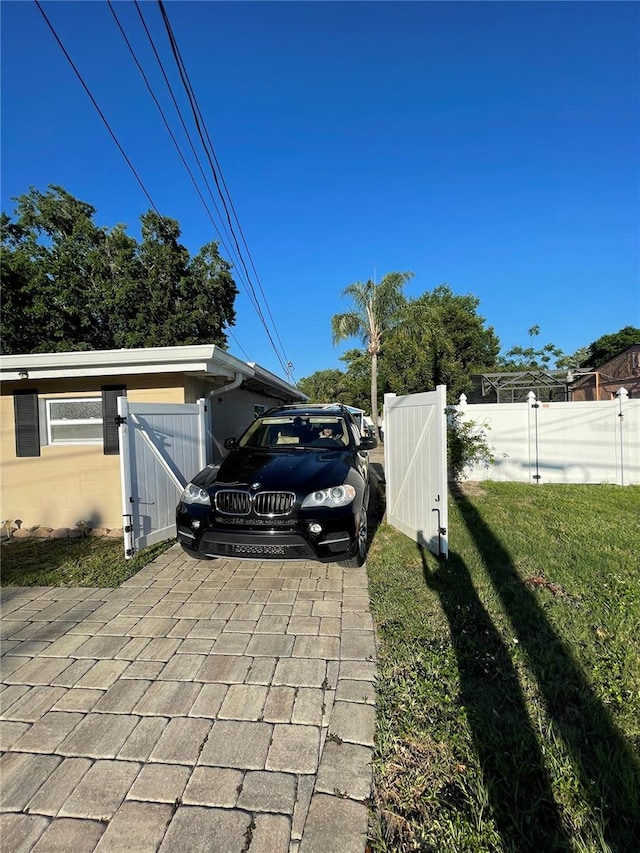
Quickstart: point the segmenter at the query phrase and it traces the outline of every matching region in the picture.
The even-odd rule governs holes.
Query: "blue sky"
[[[529,343],[528,328],[540,325],[539,344],[552,342],[568,353],[626,325],[640,325],[639,241],[640,5],[632,2],[261,2],[182,2],[165,5],[258,276],[248,267],[279,354],[294,364],[294,380],[326,368],[345,367],[339,358],[355,341],[333,347],[329,319],[351,306],[340,294],[347,284],[398,270],[415,273],[405,293],[415,297],[446,281],[454,292],[478,297],[479,311],[499,336],[503,350]],[[139,217],[150,205],[33,2],[1,2],[2,39],[2,210],[11,213],[15,195],[55,183],[97,208],[97,224],[126,223],[130,234],[139,237]],[[210,239],[218,238],[105,2],[45,2],[44,9],[160,212],[180,221],[183,243],[193,252]],[[284,376],[283,368],[238,275],[237,321],[229,351]],[[133,2],[118,2],[114,7],[192,168],[197,170]],[[144,2],[141,7],[190,130],[196,135],[156,2]],[[233,241],[222,231],[221,253],[232,260]]]

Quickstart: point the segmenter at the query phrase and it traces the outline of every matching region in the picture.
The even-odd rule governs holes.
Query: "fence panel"
[[[474,422],[484,431],[495,458],[488,468],[478,465],[467,472],[467,479],[552,483],[615,483],[621,485],[640,484],[640,399],[631,400],[623,397],[609,401],[539,403],[534,399],[525,403],[459,405],[457,409],[465,420]]]
[[[385,395],[384,402],[385,470],[387,509],[387,521],[419,544],[445,558],[448,553],[448,525],[446,451],[446,387],[441,385],[435,391],[399,397],[392,394]]]

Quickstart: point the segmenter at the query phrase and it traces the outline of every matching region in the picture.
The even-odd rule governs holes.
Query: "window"
[[[126,396],[126,386],[120,385],[101,386],[100,396],[71,398],[38,396],[37,390],[21,391],[14,392],[14,408],[16,456],[40,456],[41,445],[102,444],[104,455],[119,455],[119,435],[117,416],[117,397]]]
[[[103,439],[102,397],[95,398],[68,398],[46,399],[46,414],[47,440],[49,444],[101,444]]]
[[[255,404],[254,407],[254,418],[260,417],[264,414],[266,410],[266,406],[264,405]]]

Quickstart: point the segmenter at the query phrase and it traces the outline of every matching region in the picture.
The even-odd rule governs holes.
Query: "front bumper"
[[[220,557],[236,559],[281,560],[308,560],[327,562],[349,559],[353,556],[357,547],[357,521],[351,514],[329,520],[322,518],[316,519],[323,531],[316,535],[309,532],[308,527],[315,519],[298,520],[290,529],[231,529],[213,524],[201,516],[197,518],[189,513],[177,511],[177,538],[179,543],[190,552],[205,557]],[[194,520],[200,523],[194,530]]]

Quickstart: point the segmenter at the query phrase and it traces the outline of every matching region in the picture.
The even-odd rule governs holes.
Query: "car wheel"
[[[357,546],[355,554],[351,559],[342,561],[338,564],[345,568],[356,568],[360,567],[364,564],[367,552],[368,536],[367,509],[364,502],[360,511],[357,538]]]

